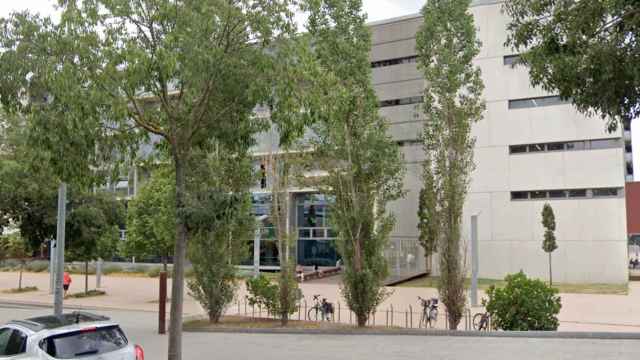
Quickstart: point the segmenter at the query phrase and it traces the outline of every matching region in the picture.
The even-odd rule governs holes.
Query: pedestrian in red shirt
[[[64,272],[63,277],[63,281],[64,295],[66,298],[71,282],[72,284],[72,280],[70,275],[68,272]]]

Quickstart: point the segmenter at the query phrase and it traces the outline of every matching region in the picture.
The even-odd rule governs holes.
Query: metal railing
[[[449,329],[448,322],[448,314],[445,309],[440,313],[435,321],[428,327],[423,326],[422,315],[422,308],[418,306],[414,307],[410,305],[405,308],[397,307],[392,304],[376,311],[368,319],[367,326],[376,327],[410,329],[443,330]],[[246,300],[237,301],[227,309],[226,315],[231,315],[247,317],[254,319],[279,319],[279,315],[271,313],[263,306],[251,303]],[[334,323],[348,325],[357,325],[355,313],[343,304],[337,301],[334,305],[334,312],[328,321]],[[314,309],[314,304],[309,304],[305,299],[298,303],[295,313],[290,315],[289,320],[320,322],[326,322],[327,320],[317,320],[309,316],[309,310]],[[472,313],[471,309],[465,308],[457,330],[474,331],[473,317],[482,313]],[[489,319],[486,330],[493,330]]]

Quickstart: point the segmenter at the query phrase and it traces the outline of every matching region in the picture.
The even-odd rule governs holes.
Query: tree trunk
[[[163,271],[166,272],[168,271],[168,256],[162,256]]]
[[[552,261],[551,252],[549,252],[549,277],[550,281],[549,282],[550,286],[552,286]]]
[[[21,291],[22,287],[22,281],[24,265],[23,264],[20,266],[19,277],[19,283],[18,290]]]
[[[188,237],[188,233],[183,212],[185,206],[186,188],[186,175],[183,161],[185,161],[174,145],[173,152],[176,175],[176,210],[177,214],[176,239],[174,253],[174,259],[170,316],[169,339],[168,360],[182,360],[182,330],[184,279],[184,266],[186,255],[186,250]]]
[[[88,266],[89,262],[87,261],[85,261],[85,294],[88,294],[88,282],[89,284],[88,277]]]
[[[358,313],[357,315],[356,313],[357,321],[357,326],[361,328],[366,326],[368,318],[368,314]]]

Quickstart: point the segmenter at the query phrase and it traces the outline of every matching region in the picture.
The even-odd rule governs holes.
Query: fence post
[[[405,310],[405,328],[408,328],[409,323],[409,319],[408,312],[409,311]]]
[[[241,304],[239,299],[237,304],[238,306],[238,315],[241,315]]]
[[[310,320],[308,318],[307,305],[306,298],[304,301],[304,315],[305,315],[304,317],[306,321]]]
[[[261,305],[259,302],[258,307],[258,317],[262,317],[262,312]]]
[[[409,305],[410,321],[410,328],[413,328],[413,314],[412,307],[413,306]]]
[[[338,312],[338,323],[341,323],[341,306],[340,302],[337,302]]]
[[[388,327],[389,325],[389,309],[387,309],[385,313],[385,327]]]
[[[390,305],[391,311],[391,325],[393,328],[394,320],[394,311],[393,304]]]
[[[349,310],[349,323],[351,326],[352,322],[352,312],[353,311]]]
[[[252,306],[252,318],[255,319],[255,304],[250,305]]]
[[[298,307],[298,319],[300,322],[301,318],[301,314],[302,302],[299,302]]]
[[[373,325],[375,328],[376,324],[376,316],[377,312],[375,309],[373,312]]]

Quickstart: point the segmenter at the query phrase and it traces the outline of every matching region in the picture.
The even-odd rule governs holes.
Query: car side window
[[[26,348],[27,336],[23,333],[21,331],[9,328],[0,329],[0,357],[7,357],[17,355],[26,352]]]

